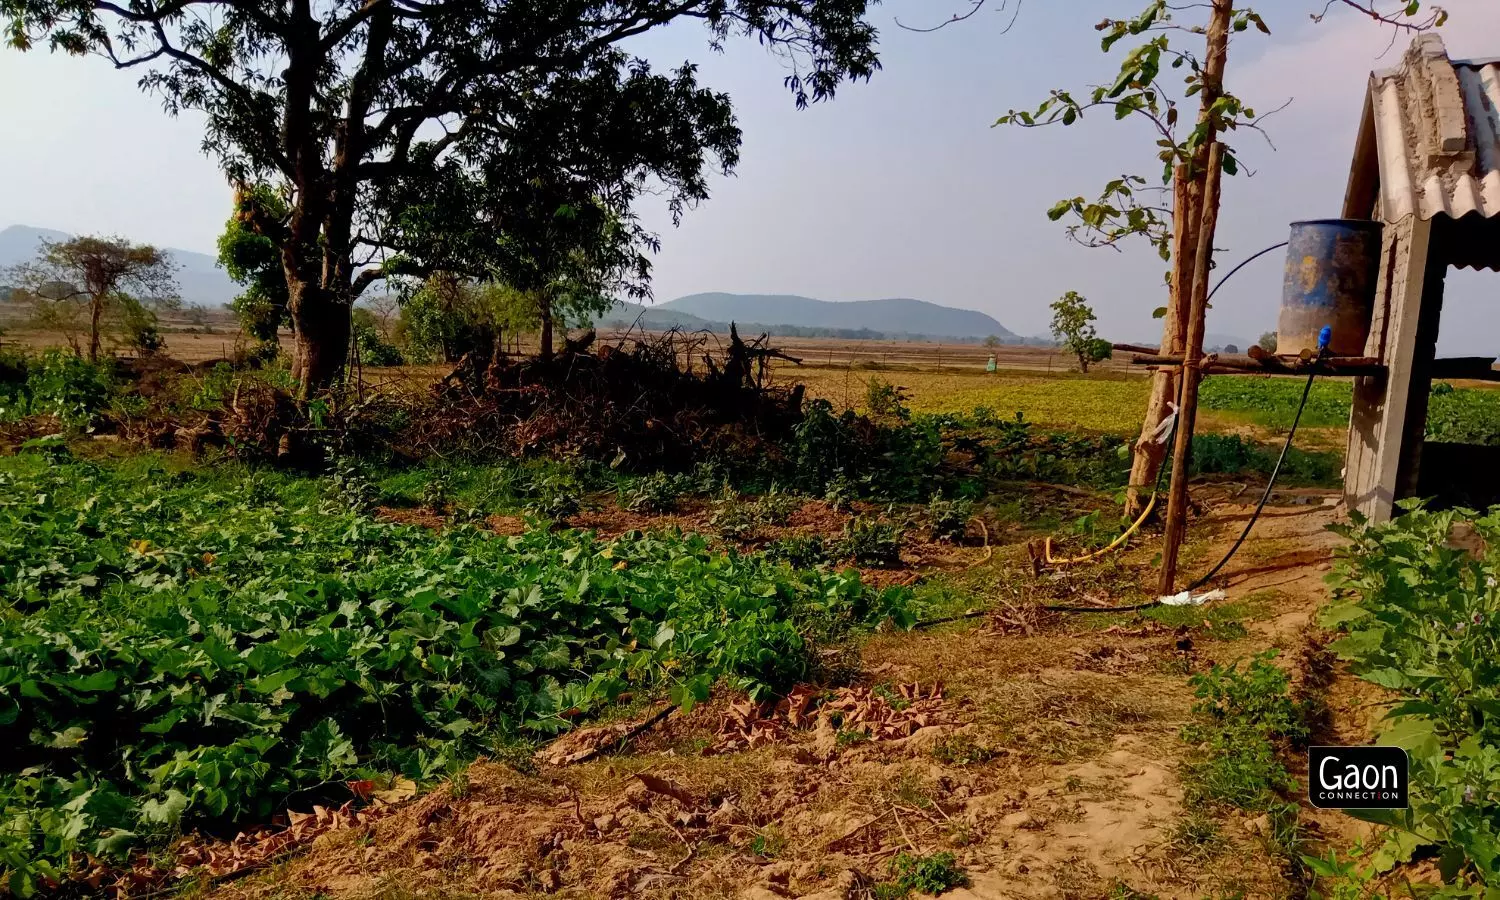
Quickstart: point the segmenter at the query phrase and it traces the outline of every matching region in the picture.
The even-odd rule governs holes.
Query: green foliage
[[[257,234],[251,223],[257,217],[279,222],[285,221],[289,214],[288,202],[281,192],[269,184],[258,183],[240,188],[236,194],[234,211],[217,241],[218,263],[233,280],[246,289],[229,304],[246,334],[260,343],[258,354],[265,359],[275,357],[279,351],[278,329],[292,325],[288,306],[289,294],[279,249],[273,239]]]
[[[667,473],[657,472],[631,479],[624,483],[619,490],[620,506],[632,511],[651,513],[665,513],[674,509],[687,486],[684,479]]]
[[[788,524],[795,513],[799,511],[803,504],[803,498],[782,492],[773,486],[773,489],[757,499],[755,505],[755,516],[758,522],[768,525],[783,526]]]
[[[1408,810],[1356,812],[1357,816],[1394,827],[1381,852],[1384,869],[1409,858],[1417,850],[1430,847],[1453,896],[1477,896],[1500,885],[1500,652],[1500,507],[1482,516],[1465,510],[1434,512],[1408,501],[1399,520],[1376,527],[1353,526],[1337,529],[1352,541],[1340,554],[1332,580],[1341,601],[1324,609],[1321,623],[1347,633],[1330,646],[1359,676],[1397,694],[1402,700],[1386,713],[1389,726],[1378,742],[1404,747],[1410,760],[1411,804]],[[1460,542],[1453,539],[1472,529],[1472,535]]]
[[[1434,384],[1430,400],[1425,434],[1428,440],[1491,446],[1500,446],[1500,390],[1457,389],[1442,383]]]
[[[1096,329],[1093,323],[1097,317],[1085,298],[1074,291],[1069,291],[1051,305],[1053,315],[1051,326],[1052,333],[1066,351],[1077,357],[1081,371],[1086,373],[1090,364],[1109,358],[1113,352],[1109,342],[1098,338]]]
[[[361,364],[369,366],[399,366],[405,363],[402,353],[384,334],[374,313],[365,308],[354,308],[351,325],[353,337]]]
[[[838,545],[840,556],[853,559],[858,564],[866,566],[892,568],[899,566],[903,534],[901,528],[893,522],[857,517],[848,523]]]
[[[1182,25],[1173,18],[1182,10],[1173,8],[1164,0],[1150,0],[1141,13],[1132,18],[1103,20],[1097,27],[1105,54],[1124,38],[1144,36],[1143,42],[1126,52],[1115,76],[1080,99],[1067,90],[1056,89],[1033,111],[1011,110],[996,123],[1032,127],[1056,124],[1073,125],[1092,109],[1108,110],[1117,121],[1133,117],[1145,118],[1155,132],[1163,169],[1161,184],[1170,184],[1175,166],[1192,161],[1213,133],[1221,136],[1253,121],[1256,113],[1219,85],[1206,85],[1218,93],[1206,99],[1203,117],[1189,120],[1193,130],[1180,134],[1178,101],[1160,80],[1164,66],[1184,71],[1181,97],[1193,97],[1206,87],[1201,61],[1192,53],[1170,43],[1174,29],[1202,31],[1202,24]],[[1067,230],[1070,237],[1088,246],[1111,246],[1130,236],[1143,236],[1150,241],[1164,261],[1171,257],[1171,212],[1156,200],[1145,177],[1127,174],[1109,182],[1096,201],[1078,197],[1057,202],[1047,214],[1054,221],[1070,215],[1079,220]],[[1269,34],[1265,23],[1250,9],[1234,10],[1233,30],[1242,31],[1251,26]],[[1226,148],[1222,169],[1231,176],[1239,170],[1236,156]]]
[[[539,327],[535,309],[516,291],[496,283],[475,283],[444,274],[428,278],[418,289],[402,300],[402,314],[399,328],[403,343],[417,355],[435,356],[444,362],[455,362],[469,352],[490,353],[497,336],[535,333]]]
[[[575,476],[568,472],[550,471],[534,477],[527,487],[528,498],[526,509],[529,514],[557,524],[578,513],[581,508],[583,486]]]
[[[932,754],[935,759],[947,765],[964,766],[987,762],[997,755],[996,751],[977,742],[970,734],[953,734],[943,738],[933,747]]]
[[[1194,434],[1190,463],[1193,474],[1234,474],[1250,472],[1268,475],[1273,470],[1279,452],[1247,440],[1239,434]],[[1340,455],[1327,452],[1302,450],[1294,446],[1289,452],[1282,467],[1280,479],[1282,483],[1331,484],[1337,483],[1342,468]]]
[[[741,499],[731,487],[725,485],[719,498],[715,501],[709,524],[721,536],[732,539],[744,539],[752,533],[759,519],[754,505]]]
[[[1277,352],[1279,340],[1279,335],[1275,332],[1263,332],[1257,340],[1257,345],[1263,350],[1269,353],[1273,354]]]
[[[784,562],[796,569],[807,569],[828,564],[833,561],[833,552],[821,535],[801,536],[794,535],[777,539],[768,543],[762,551],[768,558]]]
[[[868,495],[891,500],[916,500],[931,494],[944,454],[939,420],[928,418],[904,422],[898,417],[876,428],[848,409],[836,416],[830,403],[820,399],[806,405],[780,468],[786,485],[816,496],[826,493],[832,485],[841,493],[849,485]]]
[[[1275,651],[1268,651],[1251,659],[1242,669],[1239,664],[1217,665],[1190,680],[1195,689],[1194,720],[1184,727],[1183,739],[1201,747],[1185,768],[1185,786],[1191,803],[1221,804],[1250,811],[1274,810],[1283,804],[1281,796],[1295,784],[1279,756],[1283,748],[1307,741],[1307,710],[1290,696],[1289,676],[1274,664]]]
[[[879,378],[871,378],[866,384],[865,405],[871,417],[877,420],[904,422],[910,420],[911,414],[907,404],[905,390]]]
[[[1430,440],[1500,446],[1500,391],[1487,388],[1456,388],[1438,381],[1433,387],[1429,402],[1426,437]],[[1289,428],[1300,400],[1303,385],[1295,379],[1236,377],[1205,378],[1200,391],[1200,406],[1206,409],[1246,414],[1255,423],[1279,429]],[[1346,380],[1321,379],[1314,381],[1301,422],[1304,427],[1344,427],[1348,424],[1352,402],[1352,385]]]
[[[662,692],[686,706],[703,699],[718,679],[761,699],[807,676],[816,656],[813,639],[889,618],[909,623],[904,590],[870,591],[851,573],[797,572],[758,557],[712,551],[701,538],[629,535],[602,544],[579,532],[536,530],[511,538],[460,526],[441,532],[386,523],[320,501],[325,489],[316,481],[236,469],[171,472],[150,458],[112,467],[26,454],[0,460],[0,596],[13,612],[0,620],[0,739],[9,750],[0,766],[0,805],[10,826],[0,833],[0,864],[19,885],[31,886],[81,851],[117,859],[127,848],[147,846],[181,828],[265,821],[281,809],[339,800],[344,780],[384,772],[431,780],[508,735],[547,735],[608,707],[625,691]]]
[[[926,511],[932,537],[936,540],[955,542],[964,539],[967,525],[974,513],[974,501],[967,499],[946,499],[940,494],[934,493],[928,503]]]
[[[158,326],[158,318],[155,312],[133,297],[121,295],[115,302],[113,312],[120,344],[142,355],[151,355],[164,349],[165,341]]]
[[[14,421],[37,415],[55,416],[68,426],[79,427],[89,424],[108,403],[116,387],[111,363],[91,363],[79,356],[52,349],[34,358],[14,353],[0,356],[0,421]]]
[[[968,878],[952,853],[942,852],[925,855],[911,854],[903,851],[891,860],[890,873],[896,893],[886,892],[887,897],[903,897],[912,892],[918,892],[930,895],[939,895],[953,888],[968,885]]]
[[[1199,401],[1202,408],[1223,411],[1248,413],[1252,422],[1283,430],[1289,428],[1299,404],[1304,384],[1302,379],[1224,376],[1207,377],[1201,385]],[[1301,426],[1318,427],[1341,427],[1348,425],[1353,387],[1347,380],[1331,379],[1317,379],[1313,383],[1301,421]]]

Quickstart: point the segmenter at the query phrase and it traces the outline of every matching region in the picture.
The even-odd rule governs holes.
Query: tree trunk
[[[1204,193],[1210,148],[1217,138],[1215,129],[1209,127],[1190,164],[1179,164],[1174,174],[1173,270],[1169,301],[1160,353],[1181,357],[1184,353]],[[1136,443],[1127,495],[1126,514],[1134,518],[1144,509],[1147,489],[1154,485],[1166,453],[1167,445],[1155,443],[1155,432],[1169,414],[1169,403],[1175,403],[1179,384],[1174,370],[1156,372],[1140,437]],[[1227,58],[1229,28],[1233,9],[1233,0],[1212,0],[1212,11],[1206,34],[1207,54],[1203,73],[1199,122],[1205,123],[1221,93]]]
[[[297,398],[304,400],[332,386],[338,379],[346,364],[351,330],[351,313],[349,305],[341,302],[329,292],[316,284],[303,282],[289,285],[291,315],[295,334],[295,352],[292,373],[299,384]]]
[[[1197,189],[1186,164],[1177,166],[1174,179],[1174,198],[1173,271],[1159,354],[1181,358],[1184,348],[1189,294],[1191,286],[1200,208]],[[1163,368],[1153,375],[1151,393],[1141,433],[1136,444],[1127,494],[1126,515],[1134,518],[1141,513],[1166,455],[1168,445],[1157,440],[1156,431],[1170,413],[1170,405],[1176,402],[1178,380],[1176,370]]]
[[[99,358],[101,346],[101,323],[104,303],[102,297],[91,297],[90,306],[90,332],[88,356],[89,363],[97,363]]]
[[[539,358],[544,361],[550,361],[554,356],[553,339],[553,319],[550,301],[544,298],[539,300],[538,307],[540,326],[540,341]]]

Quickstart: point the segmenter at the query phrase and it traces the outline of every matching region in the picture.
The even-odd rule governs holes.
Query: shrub
[[[1354,526],[1335,528],[1352,542],[1340,552],[1333,579],[1339,601],[1323,610],[1321,624],[1348,632],[1329,647],[1360,677],[1395,693],[1400,701],[1386,713],[1388,727],[1379,742],[1403,747],[1410,758],[1410,809],[1348,811],[1359,818],[1390,826],[1381,855],[1386,867],[1420,853],[1437,859],[1450,896],[1481,896],[1500,885],[1500,859],[1495,852],[1496,824],[1500,817],[1500,669],[1500,506],[1482,515],[1466,510],[1433,511],[1407,500],[1396,520],[1372,528],[1356,516]],[[1470,532],[1466,541],[1454,540],[1462,532]]]
[[[683,480],[667,473],[657,472],[648,475],[631,479],[622,486],[619,492],[619,501],[621,506],[631,511],[650,513],[665,513],[674,509],[684,488]]]
[[[55,416],[68,426],[82,426],[91,422],[98,411],[105,407],[115,386],[112,362],[90,363],[80,357],[52,349],[36,357],[14,354],[0,360],[0,421],[14,421],[37,415]]]
[[[903,422],[911,420],[911,413],[906,404],[907,400],[905,390],[879,378],[871,378],[866,384],[865,404],[872,418]]]
[[[818,535],[810,536],[791,536],[778,539],[767,544],[763,551],[768,558],[784,562],[796,569],[804,569],[826,564],[831,561],[829,549],[822,537]]]
[[[731,487],[725,485],[720,496],[714,503],[714,510],[710,517],[710,525],[721,536],[730,539],[744,539],[753,533],[758,520],[757,510],[753,504],[743,501]]]
[[[902,542],[902,531],[895,523],[861,518],[856,518],[847,525],[839,544],[841,555],[851,558],[860,565],[891,568],[899,567]]]
[[[915,855],[902,851],[890,862],[890,871],[895,886],[901,893],[886,896],[903,896],[911,892],[939,895],[953,888],[968,885],[968,878],[952,853],[943,852],[926,855]]]
[[[773,487],[771,491],[756,500],[755,513],[758,522],[769,525],[785,526],[801,507],[803,500],[799,497],[781,492]]]
[[[927,505],[927,516],[932,537],[936,540],[955,542],[961,541],[965,535],[968,522],[973,517],[974,505],[973,500],[963,499],[945,499],[939,494],[934,494]]]
[[[580,482],[570,474],[558,472],[545,472],[531,478],[526,488],[528,496],[525,506],[527,513],[557,524],[580,512],[583,488]]]

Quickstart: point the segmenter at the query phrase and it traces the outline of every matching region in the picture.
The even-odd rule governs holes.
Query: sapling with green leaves
[[[1271,34],[1266,21],[1252,8],[1227,0],[1181,5],[1151,0],[1135,17],[1105,18],[1094,27],[1101,35],[1101,50],[1108,55],[1139,39],[1126,49],[1114,76],[1081,92],[1057,87],[1033,110],[1010,110],[995,123],[1022,127],[1071,126],[1092,112],[1107,112],[1120,121],[1143,121],[1156,144],[1163,171],[1159,177],[1127,172],[1109,181],[1095,199],[1082,195],[1060,200],[1047,211],[1052,221],[1070,220],[1068,235],[1086,246],[1115,248],[1132,238],[1144,238],[1171,267],[1169,302],[1155,311],[1165,321],[1161,352],[1182,354],[1186,337],[1188,309],[1211,146],[1228,135],[1261,127],[1255,111],[1224,85],[1231,35],[1252,31]],[[1166,449],[1152,438],[1176,394],[1176,376],[1169,368],[1157,371],[1129,481],[1134,487],[1153,483]],[[1347,7],[1383,25],[1416,33],[1442,25],[1448,16],[1442,8],[1412,0],[1387,14],[1372,0],[1331,0],[1311,4],[1315,21],[1337,6]],[[1221,164],[1224,174],[1235,175],[1241,167],[1239,154],[1225,145]],[[985,0],[971,0],[970,8],[936,27],[973,17],[985,4]],[[1181,107],[1197,99],[1197,116],[1185,116]],[[1143,498],[1133,489],[1129,507],[1136,512]],[[1182,73],[1175,85],[1168,70]]]
[[[1099,338],[1094,323],[1097,319],[1096,314],[1085,298],[1075,291],[1069,291],[1050,306],[1053,312],[1051,331],[1064,350],[1077,357],[1081,373],[1087,373],[1090,364],[1109,358],[1112,352],[1110,343]]]

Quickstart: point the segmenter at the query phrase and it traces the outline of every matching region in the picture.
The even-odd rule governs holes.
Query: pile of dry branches
[[[598,347],[592,331],[570,342],[552,359],[516,358],[498,352],[485,356],[469,354],[413,409],[396,445],[414,456],[578,455],[630,466],[684,467],[708,453],[756,451],[786,436],[801,419],[802,387],[774,388],[766,378],[770,358],[792,359],[769,345],[765,336],[747,343],[733,329],[726,345],[710,334],[669,333],[632,336]]]

